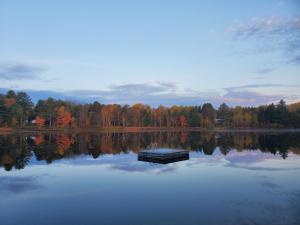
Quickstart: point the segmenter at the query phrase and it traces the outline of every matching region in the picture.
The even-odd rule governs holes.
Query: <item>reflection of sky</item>
[[[1,176],[0,185],[0,193],[3,194],[11,193],[16,194],[28,191],[33,191],[41,188],[43,187],[39,184],[38,177],[32,176]]]
[[[114,170],[118,170],[130,172],[146,172],[161,173],[174,171],[183,165],[187,166],[201,164],[205,163],[210,164],[220,165],[228,167],[233,167],[257,170],[262,169],[272,170],[287,169],[300,169],[300,166],[297,166],[300,159],[300,156],[290,153],[288,159],[284,159],[279,155],[274,155],[270,153],[265,153],[258,150],[256,151],[242,151],[242,152],[234,150],[230,151],[227,155],[223,155],[217,147],[213,155],[206,155],[202,152],[190,152],[190,160],[185,162],[166,164],[168,165],[137,161],[137,155],[132,152],[113,155],[107,154],[103,155],[96,159],[94,159],[90,156],[84,155],[78,156],[74,158],[63,159],[55,161],[51,164],[61,165],[84,166],[89,166],[96,165],[105,167]],[[39,161],[32,159],[30,165],[45,165],[44,161]],[[268,167],[261,167],[264,165]],[[283,168],[279,167],[280,164]]]
[[[0,171],[0,183],[1,193],[0,209],[4,225],[19,224],[101,224],[217,224],[275,224],[297,224],[299,220],[298,212],[300,187],[299,174],[300,157],[291,154],[287,159],[283,159],[279,156],[257,151],[232,151],[225,156],[217,149],[213,155],[206,155],[200,152],[190,152],[190,160],[163,165],[137,161],[137,155],[133,153],[112,155],[102,155],[97,160],[89,156],[80,156],[73,159],[62,159],[48,165],[40,164],[32,164],[23,170],[15,170],[10,172]]]

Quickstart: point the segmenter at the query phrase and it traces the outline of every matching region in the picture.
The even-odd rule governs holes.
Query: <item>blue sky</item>
[[[60,98],[87,102],[97,100],[103,103],[133,104],[140,101],[155,106],[161,104],[195,105],[210,101],[217,105],[223,102],[233,105],[258,105],[277,101],[282,98],[289,102],[300,101],[300,0],[264,0],[240,1],[236,0],[206,1],[174,1],[169,0],[149,1],[29,1],[0,0],[0,88],[2,92],[8,89],[25,90],[31,94],[34,100],[51,96]]]

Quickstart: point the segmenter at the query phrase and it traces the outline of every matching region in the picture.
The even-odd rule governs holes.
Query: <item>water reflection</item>
[[[43,187],[39,184],[38,177],[32,176],[16,177],[18,176],[1,176],[0,185],[0,191],[1,195],[3,192],[4,194],[11,193],[15,194],[24,192],[28,191],[32,191],[37,190],[42,188]]]
[[[239,167],[235,161],[239,162],[244,159],[248,161],[256,161],[260,158],[269,154],[278,155],[283,159],[287,158],[291,153],[300,155],[300,133],[284,133],[280,134],[276,133],[217,133],[209,132],[205,133],[193,132],[188,133],[184,132],[154,132],[152,133],[108,133],[86,134],[75,134],[59,133],[32,135],[4,135],[0,136],[0,166],[9,171],[13,169],[23,169],[34,159],[48,163],[62,159],[69,159],[81,155],[89,155],[95,159],[107,155],[133,152],[137,153],[141,150],[153,147],[160,148],[182,149],[203,154],[208,156],[220,153],[231,159],[231,164],[226,165]],[[241,152],[238,156],[235,154],[229,154],[236,151]],[[241,157],[243,152],[247,152],[247,157]],[[257,154],[257,151],[268,154]],[[253,167],[252,169],[262,169]],[[249,151],[253,153],[249,155]]]

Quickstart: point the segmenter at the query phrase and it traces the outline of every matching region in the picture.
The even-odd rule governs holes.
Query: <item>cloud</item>
[[[226,167],[240,169],[250,170],[255,171],[295,171],[293,170],[299,171],[300,169],[300,167],[290,168],[280,167],[276,168],[272,167],[266,167],[252,166],[248,166],[236,164],[228,164],[223,167]]]
[[[285,84],[269,83],[266,83],[262,84],[252,84],[246,85],[236,86],[225,88],[223,89],[229,92],[230,91],[243,91],[251,89],[266,88],[299,88],[300,86],[300,85],[291,85]]]
[[[222,97],[224,98],[225,102],[231,102],[235,105],[239,104],[243,106],[254,106],[272,103],[273,102],[277,102],[282,99],[284,99],[289,102],[299,101],[300,97],[300,94],[296,92],[293,94],[266,94],[262,92],[267,89],[279,90],[277,89],[291,90],[292,88],[297,89],[300,87],[300,85],[273,84],[265,84],[255,84],[236,86],[225,88],[224,87],[225,93]]]
[[[270,17],[255,17],[246,23],[241,23],[228,28],[227,27],[227,31],[233,35],[236,39],[241,40],[245,40],[252,39],[256,40],[259,47],[261,49],[264,51],[278,51],[282,53],[286,59],[286,63],[292,62],[295,63],[300,64],[300,16],[295,16],[290,18],[286,18],[277,16],[272,16]]]
[[[274,16],[268,17],[263,18],[255,17],[250,20],[250,22],[244,24],[240,24],[229,28],[227,29],[237,37],[241,38],[260,37],[266,35],[283,35],[287,36],[291,38],[296,38],[296,33],[297,35],[300,30],[300,17],[298,16],[289,19],[285,19],[281,17]]]
[[[140,102],[154,106],[163,105],[169,106],[174,105],[200,105],[206,102],[212,102],[216,107],[224,101],[230,105],[235,105],[252,106],[274,102],[284,99],[289,100],[290,98],[299,100],[300,96],[285,96],[259,93],[256,89],[263,88],[283,88],[300,87],[296,85],[272,84],[256,84],[224,88],[225,93],[221,95],[219,91],[203,92],[191,90],[179,90],[174,83],[161,83],[157,82],[155,83],[148,83],[116,85],[107,90],[99,91],[75,91],[68,93],[72,95],[91,100],[97,100],[103,103],[133,104],[139,102]]]
[[[277,189],[282,187],[277,184],[269,181],[262,181],[260,184],[264,187],[272,189]]]
[[[266,104],[279,101],[280,99],[284,98],[283,96],[275,95],[267,95],[255,92],[249,91],[228,91],[227,93],[223,95],[225,102],[235,103],[235,105],[237,104],[243,106],[254,106]]]
[[[192,91],[181,90],[173,83],[152,82],[154,83],[136,83],[117,85],[112,86],[106,90],[91,91],[87,90],[77,90],[66,93],[70,95],[81,97],[82,99],[97,100],[106,103],[133,104],[139,102],[151,105],[156,106],[161,104],[170,106],[175,104],[178,105],[185,105],[189,104],[192,105],[196,104],[198,105],[205,101],[209,101],[209,97],[205,94],[196,93]]]
[[[43,68],[39,67],[25,64],[19,63],[8,63],[4,64],[0,64],[0,79],[5,80],[24,80],[35,79],[39,79],[40,74],[44,72],[46,70]]]
[[[182,90],[173,83],[167,83],[155,82],[153,83],[131,83],[111,86],[107,89],[103,90],[76,90],[63,92],[31,90],[21,90],[27,92],[31,97],[34,102],[36,102],[40,99],[46,99],[50,97],[58,99],[67,100],[82,103],[89,103],[95,101],[97,101],[103,104],[134,104],[139,102],[155,107],[161,105],[169,106],[176,105],[200,105],[206,102],[212,102],[216,107],[221,103],[225,102],[229,105],[233,106],[237,105],[246,106],[255,106],[279,101],[281,99],[288,101],[300,100],[300,93],[296,94],[276,94],[263,94],[264,89],[269,88],[278,89],[280,88],[285,90],[300,87],[297,85],[271,84],[255,84],[249,85],[228,87],[221,90],[209,91]],[[4,93],[9,89],[0,89],[0,92]]]
[[[115,85],[111,87],[111,89],[112,91],[121,92],[123,91],[130,92],[137,94],[153,94],[153,95],[161,93],[168,93],[172,92],[176,90],[176,85],[173,83],[161,82],[157,82],[155,83],[147,83],[135,84],[131,84]]]

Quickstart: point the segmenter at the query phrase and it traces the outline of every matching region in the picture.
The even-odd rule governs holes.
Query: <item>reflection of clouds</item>
[[[170,173],[174,171],[179,168],[178,163],[168,164],[156,164],[154,163],[137,161],[137,155],[133,153],[128,154],[106,155],[104,155],[97,159],[93,159],[88,156],[78,158],[69,160],[64,160],[55,163],[70,164],[76,166],[86,166],[93,165],[106,166],[108,169],[129,172],[145,172],[149,173],[150,172],[155,174]]]
[[[245,151],[241,152],[233,151],[229,152],[225,157],[227,164],[223,166],[234,168],[251,170],[260,171],[277,171],[296,170],[300,170],[300,168],[297,164],[299,163],[300,157],[293,154],[289,155],[289,159],[282,160],[281,155],[275,155],[268,153],[261,152],[259,150],[255,151]],[[271,167],[265,164],[270,162],[274,162]],[[281,163],[277,163],[279,159]]]
[[[270,199],[269,201],[257,199],[258,200],[241,199],[230,203],[235,209],[235,216],[233,219],[233,224],[259,224],[263,225],[265,224],[288,225],[296,225],[300,223],[300,192],[299,190],[295,192],[289,191],[273,192],[274,198]],[[270,187],[269,184],[266,184],[268,188],[282,189],[283,188],[273,183]],[[284,201],[277,201],[273,199],[278,198],[278,194],[284,195]],[[253,211],[254,214],[248,213]]]
[[[7,192],[16,194],[25,192],[30,191],[42,189],[43,187],[39,182],[38,177],[34,176],[25,176],[21,177],[15,176],[4,176],[0,177],[0,193],[3,192]]]
[[[216,148],[213,155],[206,155],[200,152],[191,152],[189,157],[193,159],[194,160],[190,160],[189,164],[194,164],[198,162],[215,163],[220,162],[228,164],[250,164],[260,162],[271,159],[280,159],[280,157],[269,153],[263,153],[258,150],[256,151],[250,151],[244,150],[243,152],[239,152],[235,150],[231,150],[226,156],[221,153],[219,148]]]
[[[210,165],[212,166],[219,165],[230,168],[243,169],[261,171],[273,171],[296,170],[300,170],[299,163],[300,157],[293,154],[287,159],[283,160],[281,156],[268,153],[264,153],[259,151],[245,151],[242,152],[234,150],[230,151],[225,157],[221,152],[219,148],[216,148],[213,155],[206,155],[202,152],[190,152],[190,160],[167,164],[160,164],[138,161],[136,153],[124,153],[112,155],[110,154],[100,156],[100,158],[94,159],[89,156],[83,155],[75,158],[63,159],[53,162],[55,164],[69,164],[75,166],[87,166],[96,165],[103,166],[111,170],[114,170],[130,172],[137,172],[161,174],[162,173],[170,173],[174,172],[183,166],[190,167],[196,167],[202,164]]]
[[[290,202],[292,210],[294,217],[294,224],[299,224],[300,222],[300,190],[297,191],[292,193],[291,195],[292,197],[290,198]]]
[[[277,225],[295,225],[298,223],[293,223],[293,219],[290,214],[290,213],[287,208],[282,205],[276,204],[275,206],[273,203],[265,204],[261,203],[263,202],[253,202],[249,205],[248,204],[242,205],[240,205],[238,210],[236,210],[234,221],[232,224],[258,225],[272,224]],[[255,208],[256,214],[254,215],[249,214],[249,211],[252,211],[251,208]]]
[[[274,168],[276,167],[264,167],[256,166],[252,166],[233,164],[228,164],[224,166],[227,167],[239,169],[243,169],[257,171],[283,171],[296,170],[300,170],[300,167],[292,168],[278,167]]]
[[[125,160],[117,161],[114,160],[106,163],[109,167],[110,169],[114,170],[118,170],[130,172],[151,172],[156,174],[169,173],[174,172],[179,167],[175,165],[177,164],[159,164],[147,162],[137,161],[136,157],[137,157],[135,154],[134,158],[129,158]]]
[[[139,162],[139,165],[134,165],[135,163],[113,164],[109,164],[109,168],[113,170],[120,170],[130,172],[154,172],[155,174],[170,173],[175,171],[175,170],[179,168],[177,167],[173,164],[174,165],[169,164],[167,165],[157,164],[146,162]]]
[[[281,188],[281,187],[273,182],[269,181],[265,180],[267,181],[262,181],[260,184],[264,187],[273,189],[280,188]]]
[[[265,153],[258,150],[254,151],[253,150],[249,151],[245,150],[243,152],[232,150],[225,156],[224,156],[217,147],[213,155],[205,155],[200,152],[190,152],[190,160],[186,162],[186,166],[196,166],[199,164],[204,163],[210,165],[216,165],[218,164],[230,168],[243,169],[257,171],[279,171],[300,170],[299,164],[300,162],[300,157],[294,154],[290,154],[288,159],[283,160],[280,155],[274,155],[270,153]]]
[[[243,163],[247,164],[264,161],[265,160],[278,158],[280,157],[269,153],[263,153],[258,150],[256,151],[245,151],[241,152],[233,151],[229,152],[225,157],[226,160],[232,163]]]

